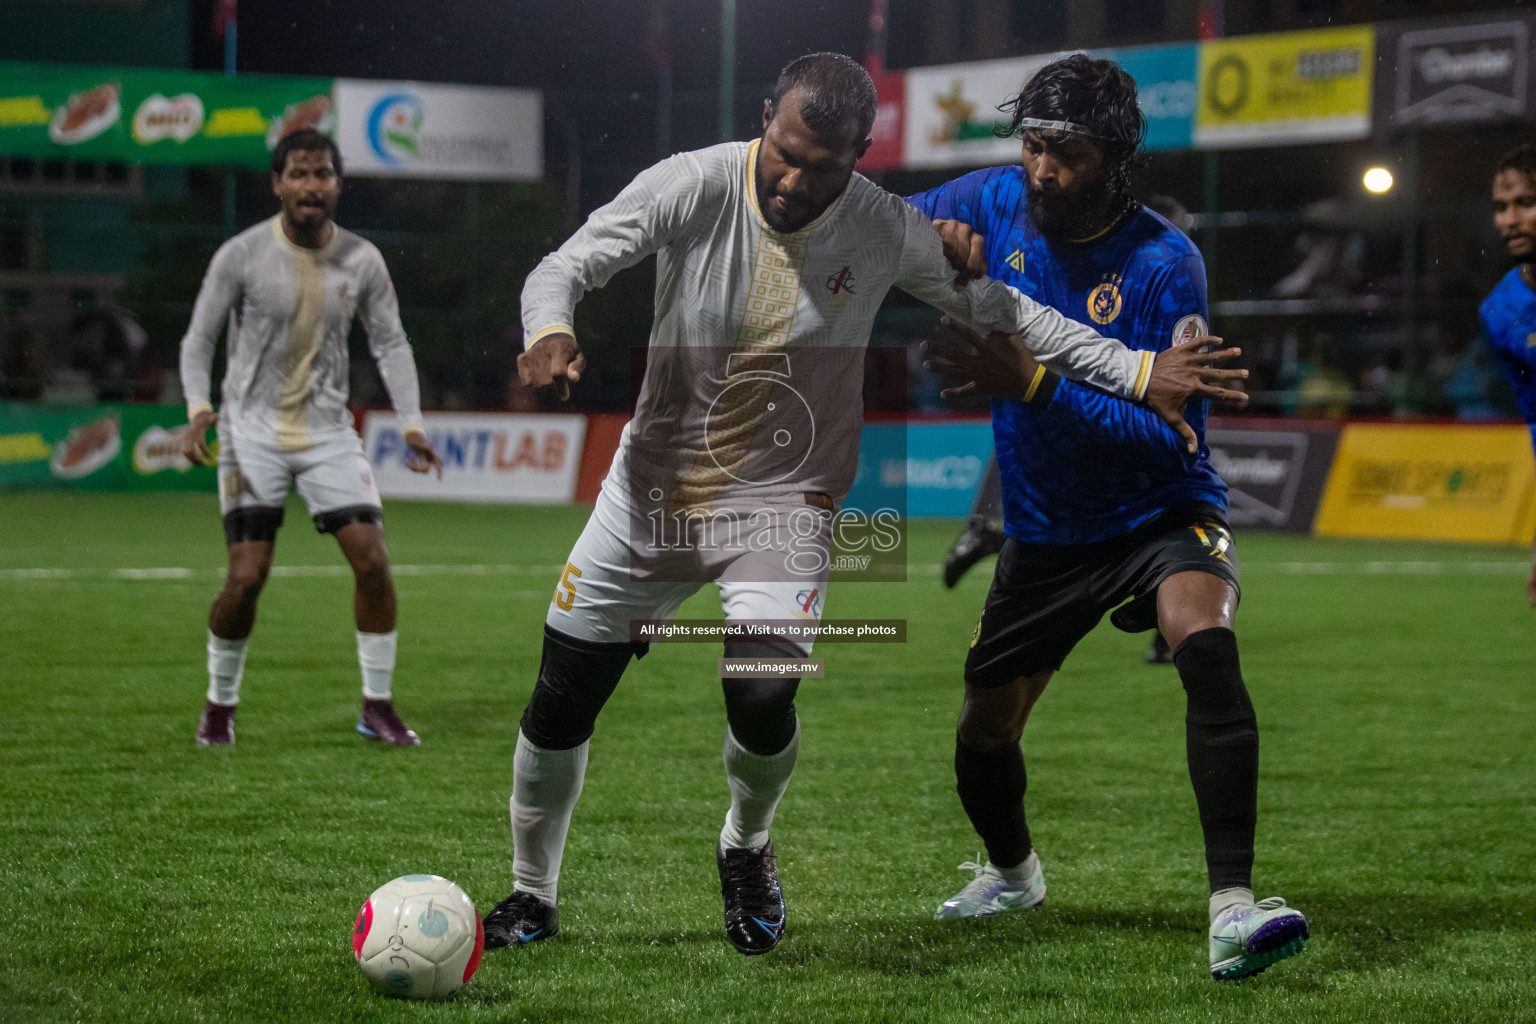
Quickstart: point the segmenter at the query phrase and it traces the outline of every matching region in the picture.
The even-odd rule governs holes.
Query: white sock
[[[988,866],[1001,877],[1013,881],[1023,881],[1029,879],[1039,868],[1039,859],[1036,853],[1032,850],[1029,856],[1022,863],[1010,868],[1002,868],[988,861]]]
[[[732,802],[719,838],[724,848],[755,848],[766,844],[776,807],[786,790],[798,755],[800,728],[797,720],[794,735],[782,752],[767,756],[754,754],[740,745],[728,727],[724,743],[723,754]]]
[[[1210,920],[1213,924],[1222,912],[1234,906],[1252,906],[1254,902],[1253,892],[1246,888],[1228,888],[1212,894],[1210,898],[1209,908]]]
[[[209,677],[208,700],[220,705],[233,706],[238,703],[239,693],[247,651],[247,639],[229,640],[215,636],[210,629],[207,642],[207,660]]]
[[[370,633],[359,631],[356,633],[358,658],[362,675],[364,698],[374,700],[387,700],[391,698],[392,675],[395,665],[398,633],[394,630],[387,633]]]
[[[533,893],[550,905],[556,905],[558,876],[572,813],[582,788],[588,758],[589,742],[567,750],[547,750],[532,743],[519,731],[514,760],[514,778],[510,805],[513,846],[514,889]]]

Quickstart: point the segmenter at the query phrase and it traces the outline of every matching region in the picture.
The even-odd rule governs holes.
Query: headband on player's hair
[[[1014,122],[1016,129],[1026,129],[1049,130],[1075,134],[1106,141],[1105,135],[1084,125],[1069,121],[1051,120],[1029,117],[1019,117]]]

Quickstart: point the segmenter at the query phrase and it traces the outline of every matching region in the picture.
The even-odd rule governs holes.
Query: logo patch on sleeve
[[[1178,321],[1171,332],[1171,341],[1175,345],[1192,340],[1197,337],[1208,334],[1208,326],[1202,317],[1197,314],[1191,314]]]

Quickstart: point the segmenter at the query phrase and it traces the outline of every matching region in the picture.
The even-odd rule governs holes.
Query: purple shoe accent
[[[402,721],[395,711],[391,700],[366,699],[356,727],[358,732],[367,738],[403,747],[418,745],[421,738]]]
[[[235,742],[233,723],[236,710],[234,705],[226,706],[207,701],[199,720],[196,736],[196,741],[199,746],[222,745],[229,745]]]
[[[1260,955],[1271,952],[1284,946],[1298,938],[1305,939],[1309,937],[1309,931],[1306,919],[1298,914],[1285,916],[1264,923],[1250,936],[1245,946],[1245,951],[1250,955]]]

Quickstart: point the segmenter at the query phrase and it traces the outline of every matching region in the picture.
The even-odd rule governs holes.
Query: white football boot
[[[1209,926],[1209,947],[1211,972],[1214,980],[1233,980],[1258,974],[1278,962],[1301,952],[1309,936],[1308,922],[1300,912],[1287,906],[1282,898],[1270,897],[1253,904],[1238,904],[1224,909]]]
[[[971,917],[985,917],[1008,911],[1033,908],[1044,903],[1046,888],[1038,857],[1033,851],[1025,864],[1031,868],[1023,880],[1005,878],[989,860],[985,864],[972,861],[960,864],[958,870],[974,872],[975,878],[952,898],[943,903],[933,916],[935,920]]]

